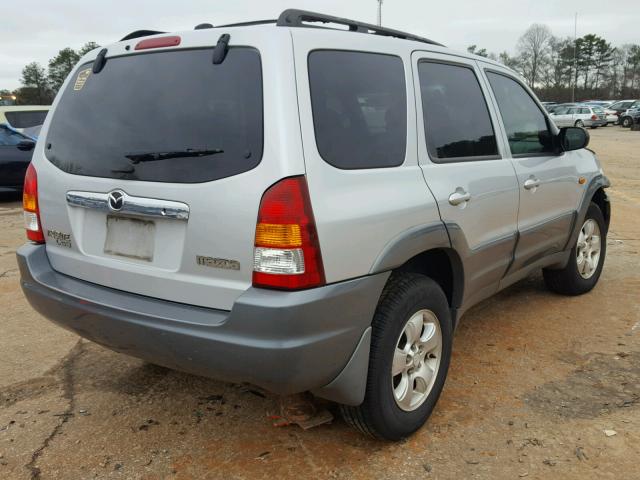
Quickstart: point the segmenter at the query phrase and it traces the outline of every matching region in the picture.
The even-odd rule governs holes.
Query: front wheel
[[[594,288],[601,274],[606,254],[606,238],[607,232],[604,218],[600,209],[595,203],[591,203],[575,244],[572,249],[569,261],[565,268],[557,270],[551,269],[543,269],[543,278],[548,288],[554,292],[566,295],[578,295],[588,292]]]
[[[399,273],[392,276],[383,292],[372,323],[372,338],[365,401],[357,407],[341,406],[342,415],[347,423],[364,433],[380,439],[398,440],[411,434],[421,427],[430,415],[442,391],[450,361],[452,340],[452,326],[448,302],[442,290],[436,282],[424,276],[410,273]]]
[[[630,128],[632,124],[632,120],[630,117],[626,117],[622,119],[621,123],[622,127],[626,128]]]

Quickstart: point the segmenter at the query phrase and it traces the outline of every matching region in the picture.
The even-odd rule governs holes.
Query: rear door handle
[[[535,189],[540,186],[540,180],[534,177],[531,177],[524,182],[524,188],[528,190],[529,190]]]
[[[455,192],[450,195],[448,200],[450,204],[456,206],[469,201],[471,197],[470,194],[460,187],[458,187]]]

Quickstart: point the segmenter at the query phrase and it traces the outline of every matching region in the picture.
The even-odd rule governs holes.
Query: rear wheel
[[[575,127],[579,127],[584,128],[584,124],[581,120],[577,120],[575,123]]]
[[[372,323],[372,334],[370,358],[365,399],[359,407],[341,406],[341,412],[347,423],[364,433],[382,439],[397,440],[410,435],[423,425],[431,413],[443,388],[451,356],[452,328],[448,302],[443,292],[436,282],[422,275],[408,273],[394,274],[383,292]]]
[[[543,269],[543,276],[547,287],[554,292],[566,295],[579,295],[590,291],[597,283],[602,271],[606,253],[606,237],[607,233],[604,218],[600,209],[595,203],[591,203],[588,210],[576,242],[571,251],[569,262],[565,268],[559,270]]]

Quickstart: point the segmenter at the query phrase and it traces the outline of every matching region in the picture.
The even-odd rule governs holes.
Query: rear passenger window
[[[418,66],[427,146],[431,159],[436,162],[469,159],[475,160],[499,158],[497,144],[487,105],[474,71],[470,67],[424,61],[420,61]]]
[[[324,160],[337,168],[349,169],[377,168],[398,166],[404,162],[407,136],[407,106],[405,76],[402,59],[389,55],[343,51],[314,51],[309,56],[309,76],[316,141],[319,153]]]
[[[552,153],[554,149],[550,132],[544,115],[527,91],[516,81],[502,74],[486,72],[497,101],[507,134],[512,156],[523,155]],[[576,109],[570,109],[569,114],[574,114]]]

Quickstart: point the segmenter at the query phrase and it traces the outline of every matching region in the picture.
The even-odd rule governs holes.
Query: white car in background
[[[12,105],[10,106],[0,106],[0,124],[4,123],[19,131],[24,133],[24,130],[27,129],[42,125],[51,106],[45,105]]]
[[[600,126],[607,126],[608,122],[605,112],[601,107],[595,107],[580,105],[555,110],[550,116],[558,127],[567,127],[571,126],[596,128]]]

